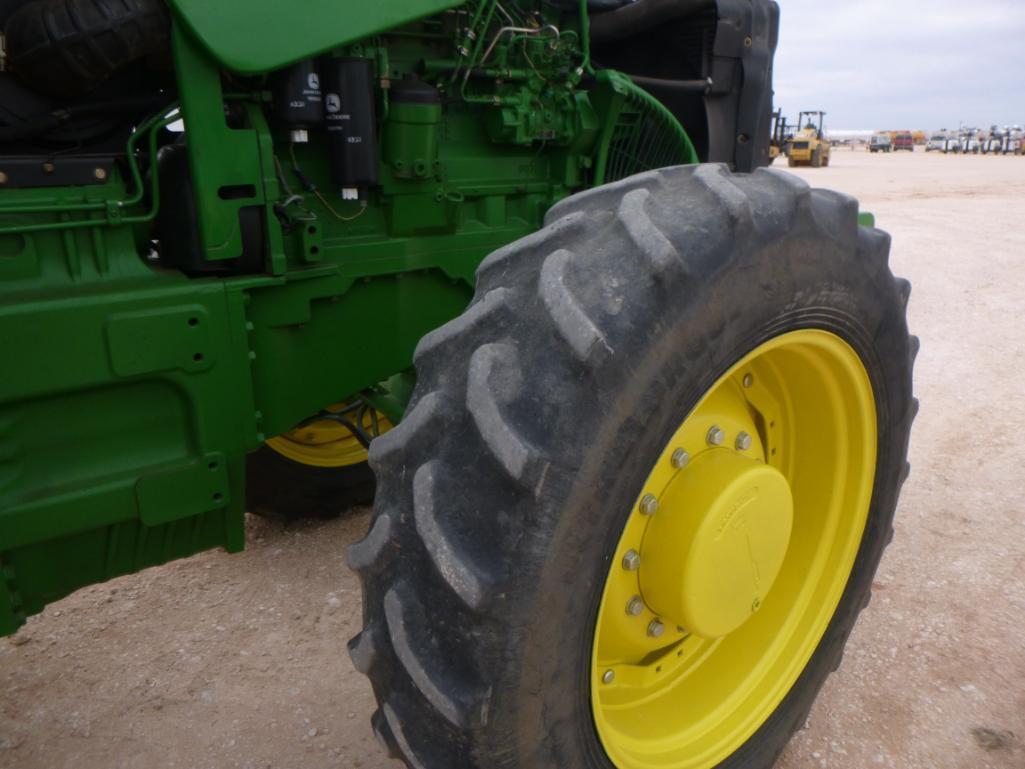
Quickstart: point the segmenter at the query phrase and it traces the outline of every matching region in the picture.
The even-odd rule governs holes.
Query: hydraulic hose
[[[638,85],[646,89],[658,89],[688,93],[708,93],[714,84],[711,78],[686,80],[679,80],[659,78],[628,74],[631,80]]]

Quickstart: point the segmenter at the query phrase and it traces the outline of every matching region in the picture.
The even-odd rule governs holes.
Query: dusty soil
[[[871,155],[840,150],[829,169],[799,171],[815,184],[855,193],[894,237],[893,267],[915,283],[909,319],[922,340],[916,386],[922,405],[911,448],[913,472],[900,503],[894,540],[877,577],[875,598],[854,632],[844,661],[781,762],[785,769],[829,767],[836,769],[1021,769],[1025,764],[1025,521],[1022,498],[1025,421],[1025,158]],[[287,527],[256,519],[249,520],[250,548],[238,557],[214,552],[88,589],[50,607],[11,639],[0,640],[0,767],[12,769],[218,768],[394,767],[372,736],[368,721],[374,706],[369,686],[351,667],[343,646],[360,624],[359,584],[343,563],[343,549],[367,528],[367,510],[338,520]]]

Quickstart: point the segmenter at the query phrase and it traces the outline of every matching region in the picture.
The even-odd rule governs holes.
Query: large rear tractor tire
[[[479,267],[475,299],[463,315],[422,339],[415,354],[418,383],[405,421],[370,446],[379,485],[371,531],[348,554],[363,583],[365,628],[349,645],[354,665],[370,678],[380,705],[373,726],[391,753],[415,769],[767,769],[803,722],[825,678],[836,669],[892,529],[915,409],[910,383],[917,340],[909,336],[904,315],[910,287],[888,269],[889,236],[857,225],[857,202],[772,170],[733,176],[722,166],[708,165],[649,172],[569,198],[549,211],[546,228],[490,255]]]

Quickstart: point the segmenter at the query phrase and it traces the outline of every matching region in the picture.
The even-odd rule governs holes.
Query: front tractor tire
[[[766,769],[801,725],[864,605],[892,526],[914,412],[910,375],[918,341],[908,335],[904,314],[910,287],[888,269],[889,236],[857,225],[857,202],[771,170],[733,176],[722,166],[705,165],[650,172],[568,198],[549,211],[546,228],[490,255],[480,266],[475,297],[465,314],[422,339],[415,354],[418,384],[404,422],[371,444],[370,459],[379,479],[375,515],[368,535],[348,551],[364,587],[364,630],[349,643],[354,666],[369,676],[380,705],[373,726],[393,756],[418,769],[650,769],[665,767]]]

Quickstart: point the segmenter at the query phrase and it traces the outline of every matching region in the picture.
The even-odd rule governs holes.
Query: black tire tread
[[[488,528],[452,512],[474,507],[473,490],[461,491],[458,480],[445,476],[445,466],[464,456],[477,456],[475,487],[492,488],[526,512],[573,468],[572,456],[555,456],[523,418],[519,402],[543,399],[546,378],[526,369],[519,351],[556,339],[567,358],[559,387],[582,393],[607,374],[605,363],[615,358],[622,327],[605,326],[607,296],[598,291],[579,291],[573,276],[596,267],[576,263],[591,255],[597,239],[619,238],[608,251],[629,262],[631,280],[624,280],[623,303],[640,303],[659,286],[684,284],[689,274],[711,270],[737,234],[758,230],[758,237],[775,237],[787,232],[799,211],[806,211],[821,236],[856,245],[873,270],[888,277],[893,293],[906,303],[909,287],[893,278],[888,269],[889,235],[857,226],[857,203],[850,197],[814,190],[795,177],[765,168],[745,177],[732,177],[723,165],[655,170],[573,196],[550,209],[545,228],[490,255],[480,264],[476,295],[466,314],[427,336],[417,348],[418,384],[406,419],[371,446],[371,460],[381,485],[375,520],[366,539],[350,547],[349,561],[360,573],[364,591],[366,629],[349,644],[355,667],[369,675],[382,708],[374,716],[374,729],[392,754],[416,769],[515,766],[485,749],[489,707],[498,672],[492,665],[507,631],[506,590],[516,590],[511,564],[526,570],[533,556],[530,514],[502,522],[506,529],[492,537]],[[838,668],[852,621],[823,663]],[[805,708],[794,715],[788,734],[800,728],[808,716]],[[504,323],[515,323],[522,338],[514,343]],[[672,205],[687,206],[687,217],[662,209]],[[909,430],[913,413],[900,414],[901,429]],[[481,546],[502,556],[482,561]],[[435,506],[445,493],[445,520]],[[855,602],[858,612],[868,601],[867,593]],[[892,532],[892,509],[884,525]],[[464,371],[451,364],[468,360]],[[402,724],[416,724],[415,735]]]

